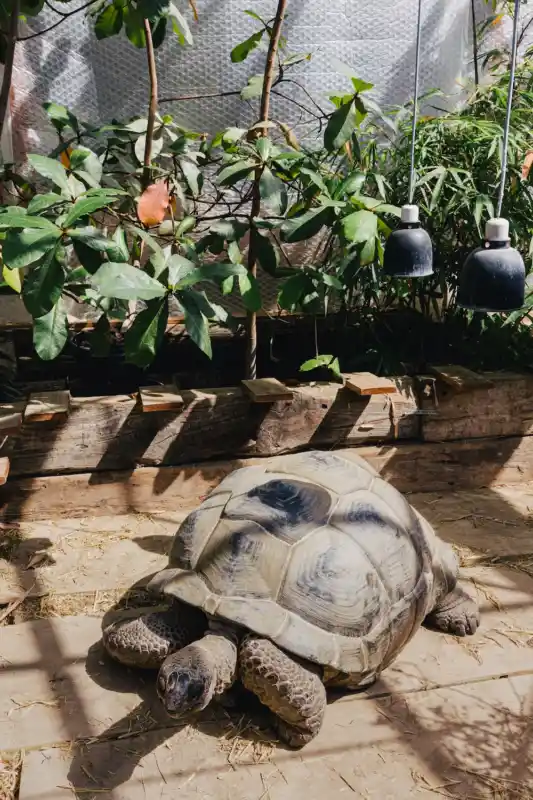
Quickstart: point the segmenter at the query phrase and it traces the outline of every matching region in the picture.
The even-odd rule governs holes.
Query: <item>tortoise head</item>
[[[216,665],[207,652],[200,646],[196,644],[191,644],[166,658],[160,669],[157,681],[157,693],[165,708],[168,715],[174,718],[180,718],[205,709],[213,697],[217,679]]]

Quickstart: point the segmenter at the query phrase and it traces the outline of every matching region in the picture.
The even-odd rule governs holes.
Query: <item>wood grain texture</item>
[[[7,481],[10,469],[10,461],[8,457],[0,457],[0,486],[3,486]]]
[[[70,404],[70,393],[67,389],[66,390],[53,391],[39,392],[31,394],[25,409],[24,418],[24,423],[32,423],[54,421],[59,421],[64,419],[68,416]]]
[[[368,372],[361,372],[359,373],[354,373],[345,377],[345,386],[352,391],[363,396],[381,394],[389,394],[394,393],[398,390],[393,380],[377,376]]]
[[[0,436],[4,436],[17,433],[22,423],[24,411],[26,404],[25,402],[7,403],[0,404]]]
[[[262,378],[253,380],[242,380],[243,387],[253,402],[258,403],[269,403],[277,401],[291,401],[294,393],[276,378]]]
[[[241,466],[262,465],[269,459],[247,458],[174,467],[144,468],[133,470],[31,478],[12,478],[0,491],[0,520],[34,520],[133,513],[153,513],[168,510],[175,512],[192,510],[223,478]],[[355,452],[364,458],[387,480],[404,493],[476,489],[507,484],[518,484],[533,480],[533,439],[529,437],[508,439],[490,440],[474,440],[469,442],[416,444],[402,443],[394,445],[356,447]],[[342,456],[343,449],[335,451]]]
[[[438,405],[437,409],[432,399],[421,400],[422,409],[433,409],[439,413],[422,417],[422,437],[424,441],[449,441],[476,438],[522,436],[533,434],[533,375],[509,373],[483,373],[493,384],[483,390],[468,392],[457,392],[441,383],[437,389]]]
[[[469,391],[485,388],[493,386],[493,382],[487,376],[472,371],[462,366],[456,365],[448,365],[444,366],[431,366],[430,369],[432,373],[442,381],[458,392]]]
[[[139,397],[143,413],[150,413],[158,411],[173,411],[182,407],[184,402],[180,392],[175,385],[160,385],[162,386],[141,387],[139,390]]]
[[[419,420],[411,379],[399,379],[394,408],[386,396],[362,398],[336,384],[307,385],[294,389],[292,403],[255,404],[237,387],[205,391],[181,390],[184,405],[181,409],[143,414],[135,400],[128,396],[72,399],[69,417],[60,424],[24,425],[14,441],[11,475],[36,475],[134,468],[138,466],[178,465],[227,456],[267,456],[313,447],[330,447],[417,438],[419,431]]]

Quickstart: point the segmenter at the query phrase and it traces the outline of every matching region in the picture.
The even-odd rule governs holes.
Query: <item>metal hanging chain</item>
[[[514,9],[512,52],[506,116],[504,127],[504,132],[502,150],[502,162],[501,177],[496,216],[500,218],[501,214],[507,171],[508,159],[508,146],[511,118],[513,93],[514,87],[518,45],[518,28],[520,0],[515,0]]]
[[[417,37],[416,44],[415,71],[413,107],[413,114],[411,140],[410,167],[408,198],[409,205],[413,203],[415,184],[415,148],[417,124],[418,108],[419,76],[421,40],[422,14],[422,0],[419,0],[418,5]]]

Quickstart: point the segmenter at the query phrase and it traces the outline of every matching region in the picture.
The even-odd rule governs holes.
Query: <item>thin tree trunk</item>
[[[12,7],[9,27],[6,38],[7,42],[6,55],[3,74],[2,85],[0,91],[0,139],[1,139],[9,104],[11,86],[18,30],[18,21],[20,10],[20,4],[19,0],[12,0]]]
[[[284,18],[286,11],[288,0],[278,0],[278,5],[270,39],[265,68],[260,110],[260,122],[267,122],[269,117],[270,99],[274,75],[275,61]],[[257,375],[257,312],[248,312],[247,319],[247,346],[245,370],[247,379],[255,379]],[[250,241],[248,253],[248,271],[254,280],[257,275],[257,259],[252,231],[253,221],[259,215],[261,207],[261,201],[259,189],[259,180],[261,176],[261,170],[257,169],[255,176],[250,217]],[[267,126],[261,129],[263,136],[267,135]]]
[[[148,19],[144,19],[144,27],[146,42],[146,49],[148,65],[150,86],[150,94],[145,145],[143,164],[142,184],[143,190],[150,183],[151,177],[151,161],[154,129],[155,125],[155,120],[158,107],[158,82],[151,27]]]

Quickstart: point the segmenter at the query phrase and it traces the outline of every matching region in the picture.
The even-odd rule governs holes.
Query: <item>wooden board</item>
[[[26,402],[8,403],[4,403],[0,404],[0,436],[6,436],[15,433],[17,433],[22,423]]]
[[[292,403],[255,404],[237,387],[202,391],[181,390],[184,405],[177,413],[157,412],[144,415],[134,399],[125,395],[97,398],[72,398],[70,417],[60,426],[23,426],[18,437],[13,437],[12,476],[127,469],[139,466],[179,465],[217,458],[243,456],[268,456],[312,447],[327,448],[417,438],[419,434],[419,419],[411,380],[405,379],[396,397],[393,412],[386,396],[360,397],[336,384],[327,383],[294,388]]]
[[[228,474],[241,466],[265,464],[265,459],[247,458],[174,467],[166,467],[17,479],[12,476],[0,493],[0,520],[36,520],[50,518],[96,516],[136,512],[151,513],[169,510],[174,512],[191,510]],[[434,492],[485,487],[533,481],[533,438],[526,437],[501,440],[479,440],[468,442],[359,447],[356,452],[371,463],[383,477],[403,492]]]
[[[294,393],[275,378],[263,378],[254,380],[243,380],[242,385],[254,403],[270,403],[278,401],[291,401]]]
[[[533,435],[533,374],[501,373],[483,373],[493,384],[483,390],[458,392],[442,383],[438,390],[438,410],[431,398],[421,399],[422,410],[437,410],[439,414],[423,415],[422,420],[422,438],[426,441],[447,441],[477,438],[520,436]]]
[[[444,366],[430,366],[430,370],[442,381],[458,392],[470,391],[478,389],[488,388],[494,385],[492,381],[485,375],[474,372],[462,366],[456,365],[448,365]]]
[[[0,486],[3,486],[7,481],[10,469],[10,461],[8,457],[0,457]]]
[[[43,422],[52,420],[59,421],[64,419],[68,416],[70,403],[70,393],[67,389],[66,390],[53,391],[34,393],[30,395],[24,414],[24,423],[31,423]]]
[[[174,411],[181,408],[184,402],[180,392],[175,385],[161,385],[163,386],[141,387],[139,390],[139,395],[142,411],[145,413],[160,411]]]
[[[391,394],[397,392],[397,386],[392,380],[380,377],[368,372],[354,373],[345,377],[345,387],[360,395],[364,396],[380,394]]]

